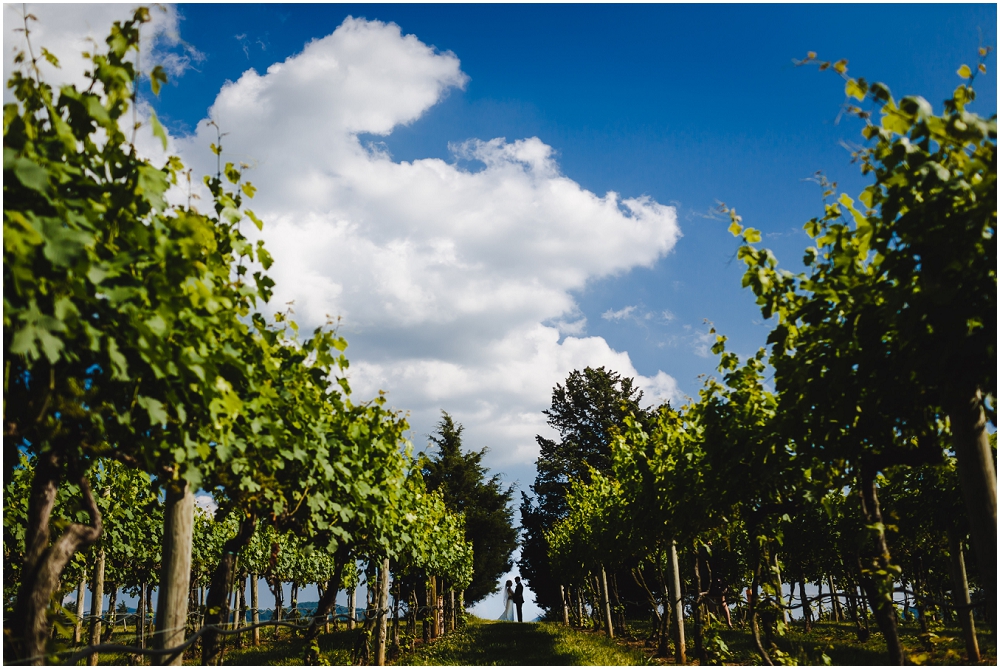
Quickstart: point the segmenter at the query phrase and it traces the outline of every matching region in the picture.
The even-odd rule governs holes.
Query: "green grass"
[[[519,623],[488,621],[472,618],[463,630],[428,645],[420,645],[411,653],[403,655],[395,664],[408,666],[431,665],[643,665],[650,663],[640,650],[623,646],[601,636],[575,630],[551,623]]]
[[[510,623],[470,618],[464,629],[428,644],[418,643],[413,651],[403,653],[393,664],[409,666],[434,665],[619,665],[672,664],[672,660],[651,659],[653,648],[642,642],[652,629],[650,621],[630,623],[628,633],[632,640],[608,640],[602,634],[568,628],[552,623]],[[864,644],[858,642],[851,623],[820,622],[808,634],[795,623],[784,637],[775,639],[778,646],[795,664],[816,664],[826,653],[832,665],[884,665],[887,658],[884,640],[876,630]],[[306,663],[309,647],[298,633],[282,629],[277,640],[273,639],[273,629],[263,628],[261,646],[253,647],[247,638],[245,648],[234,649],[232,639],[227,639],[222,663],[230,666],[301,665]],[[911,622],[900,626],[900,634],[908,664],[964,665],[964,646],[958,629],[931,623],[931,639],[921,638],[919,625]],[[716,626],[714,632],[729,650],[721,658],[726,664],[760,665],[749,630]],[[321,663],[350,666],[352,652],[358,632],[341,629],[318,638]],[[980,633],[979,638],[983,665],[996,665],[996,648],[991,635]],[[100,664],[133,664],[135,659],[124,655],[101,654]],[[690,625],[687,643],[688,663],[698,664]],[[130,643],[134,637],[130,629],[128,634],[118,633],[114,641]],[[200,653],[187,655],[185,665],[200,665]]]
[[[787,643],[803,648],[816,655],[829,645],[833,648],[826,651],[833,665],[883,665],[887,660],[886,644],[881,634],[873,627],[871,636],[864,644],[858,643],[852,623],[818,623],[809,635],[800,629],[794,629],[787,637]],[[921,638],[921,631],[917,623],[910,623],[899,626],[900,639],[909,664],[956,665],[966,664],[963,638],[959,629],[932,623],[930,629],[934,636],[927,640]],[[996,647],[989,635],[980,631],[977,635],[983,664],[996,665]]]
[[[304,665],[308,646],[300,634],[293,634],[287,629],[279,632],[278,641],[271,639],[273,630],[267,630],[267,634],[262,636],[261,646],[255,648],[248,640],[242,649],[234,649],[228,641],[222,664],[228,666],[291,666]],[[332,665],[350,665],[357,632],[342,629],[326,634],[320,634],[318,641],[321,660]],[[190,663],[196,665],[201,665],[200,657]]]
[[[261,645],[256,647],[252,645],[249,632],[245,635],[243,648],[237,649],[232,637],[225,637],[222,664],[230,666],[299,666],[304,664],[308,647],[301,634],[284,629],[280,630],[278,638],[274,639],[274,628],[261,628]],[[326,662],[333,665],[350,665],[357,632],[342,630],[320,635],[318,640],[320,653]],[[156,663],[149,655],[141,659],[127,654],[103,653],[99,657],[98,665],[133,665],[138,661],[144,664]],[[134,645],[134,628],[129,628],[128,633],[118,632],[110,642],[130,645]],[[200,646],[185,653],[184,665],[201,666]]]
[[[859,643],[852,623],[821,622],[814,625],[811,632],[806,633],[799,623],[794,623],[786,635],[774,639],[777,646],[796,664],[821,664],[821,657],[825,652],[833,666],[884,666],[888,660],[884,638],[873,626],[870,638],[864,643]],[[966,665],[964,646],[960,630],[956,627],[947,627],[932,622],[930,630],[935,636],[925,640],[917,623],[911,622],[900,626],[900,637],[908,664],[944,665]],[[726,664],[743,665],[758,665],[762,662],[755,649],[750,631],[737,626],[733,631],[717,624],[715,631],[728,648],[723,660]],[[978,636],[982,665],[995,666],[997,661],[996,646],[990,634],[979,631]],[[687,654],[689,663],[696,663],[697,656],[694,649],[693,631],[689,621],[687,629]],[[650,633],[649,622],[632,624],[631,630],[634,635],[644,636]]]

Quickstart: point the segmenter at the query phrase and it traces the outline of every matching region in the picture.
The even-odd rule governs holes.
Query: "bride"
[[[504,588],[503,597],[504,611],[498,620],[505,621],[515,621],[514,603],[513,601],[514,593],[511,580],[507,580]]]

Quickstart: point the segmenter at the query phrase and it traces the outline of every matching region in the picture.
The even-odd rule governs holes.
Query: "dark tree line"
[[[535,602],[550,614],[562,606],[559,589],[560,577],[551,571],[545,535],[566,512],[566,497],[573,481],[590,482],[592,469],[603,473],[610,472],[612,462],[612,430],[620,428],[626,416],[638,416],[641,420],[651,415],[640,407],[643,394],[634,384],[634,380],[602,367],[595,369],[589,367],[569,373],[565,385],[559,384],[553,389],[551,407],[543,412],[548,416],[548,422],[559,434],[558,441],[535,436],[541,450],[536,462],[537,474],[531,488],[533,496],[522,492],[521,521],[524,534],[519,568],[535,595]],[[632,580],[625,569],[622,578],[613,578],[625,591],[625,601],[638,601],[642,595],[634,591]]]
[[[425,482],[429,491],[441,491],[448,509],[465,514],[466,539],[473,544],[474,558],[472,583],[465,589],[465,602],[472,605],[498,590],[498,579],[509,571],[513,563],[511,556],[517,544],[517,532],[513,520],[513,486],[504,488],[499,474],[490,475],[481,462],[489,449],[485,448],[478,451],[462,452],[462,425],[456,423],[447,412],[442,411],[442,418],[430,440],[434,447],[431,453],[422,453],[420,461]]]

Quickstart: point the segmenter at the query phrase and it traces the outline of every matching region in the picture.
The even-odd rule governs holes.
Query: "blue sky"
[[[714,372],[706,319],[744,356],[763,344],[769,329],[741,282],[735,241],[713,211],[720,200],[737,209],[788,269],[797,269],[808,240],[801,225],[821,211],[820,189],[808,179],[819,170],[853,194],[865,184],[840,142],[860,142],[857,122],[838,118],[844,83],[832,73],[791,64],[812,50],[825,59],[849,59],[849,74],[887,83],[896,96],[919,93],[937,108],[959,82],[957,68],[974,62],[979,45],[996,46],[997,5],[291,5],[189,4],[154,13],[152,57],[168,61],[172,81],[152,103],[171,134],[171,148],[199,173],[214,171],[205,121],[211,116],[224,128],[226,159],[250,164],[247,176],[261,189],[255,207],[268,224],[263,235],[276,258],[277,308],[294,299],[297,318],[309,327],[337,314],[351,345],[352,385],[363,399],[384,388],[397,408],[410,411],[413,442],[419,451],[443,408],[466,426],[466,446],[492,448],[486,463],[524,491],[534,478],[535,434],[542,433],[552,386],[574,368],[602,364],[637,378],[649,397],[680,402]],[[87,33],[100,37],[126,6],[29,7],[41,19],[35,38],[63,58],[63,76],[73,79],[73,56]],[[973,109],[986,117],[996,112],[995,58],[991,55]],[[13,5],[5,5],[5,74],[14,40]]]
[[[640,372],[665,371],[690,395],[700,386],[696,376],[713,372],[713,359],[697,356],[694,335],[708,318],[744,354],[762,344],[767,332],[749,294],[738,286],[742,268],[732,259],[736,244],[720,222],[706,217],[719,200],[737,208],[748,223],[763,230],[782,262],[796,267],[807,242],[800,226],[820,209],[819,187],[805,180],[820,169],[851,192],[864,183],[839,141],[858,141],[856,122],[835,123],[843,96],[842,82],[831,73],[791,65],[811,49],[827,59],[848,58],[850,74],[887,82],[896,95],[921,94],[938,107],[958,82],[956,67],[973,60],[979,44],[996,44],[996,5],[543,5],[182,5],[181,37],[207,56],[163,94],[155,106],[176,131],[190,130],[203,117],[222,83],[251,67],[261,70],[301,50],[304,43],[332,32],[347,15],[394,22],[427,44],[454,52],[471,79],[465,91],[453,91],[419,120],[383,138],[396,161],[435,156],[449,160],[448,143],[473,138],[538,136],[557,151],[562,172],[594,193],[648,194],[659,202],[676,204],[683,239],[651,269],[642,268],[591,283],[576,295],[591,333],[602,336],[616,349],[627,350]],[[992,71],[978,80],[977,112],[988,116],[996,110],[996,78]],[[674,314],[671,321],[602,320],[601,314],[635,305],[638,311]]]

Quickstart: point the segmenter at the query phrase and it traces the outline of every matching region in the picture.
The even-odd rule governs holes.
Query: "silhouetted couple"
[[[516,587],[513,587],[513,582],[507,579],[504,589],[503,597],[504,611],[499,620],[504,621],[515,621],[515,606],[516,608],[516,622],[523,622],[522,609],[524,600],[523,595],[523,586],[519,577],[515,577]]]

